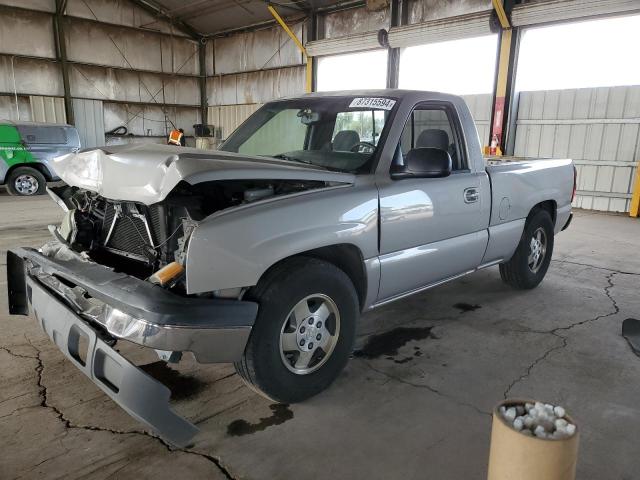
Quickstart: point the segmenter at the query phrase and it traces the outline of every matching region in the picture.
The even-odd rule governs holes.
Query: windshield
[[[387,98],[359,97],[329,97],[307,98],[268,103],[256,112],[225,141],[220,150],[251,155],[265,156],[319,166],[332,170],[357,173],[368,171],[375,152],[383,134],[385,125],[396,104],[395,100]]]

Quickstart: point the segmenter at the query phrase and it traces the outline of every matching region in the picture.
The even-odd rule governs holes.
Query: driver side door
[[[441,178],[408,178],[397,180],[387,180],[379,186],[380,200],[380,257],[381,279],[378,301],[383,302],[413,291],[421,289],[475,269],[481,262],[488,240],[489,208],[485,208],[482,202],[491,200],[486,172],[475,172],[468,164],[466,151],[462,142],[462,130],[453,106],[443,102],[417,105],[405,126],[394,162],[401,162],[410,149],[428,147],[446,150],[451,154],[453,169],[451,175]]]

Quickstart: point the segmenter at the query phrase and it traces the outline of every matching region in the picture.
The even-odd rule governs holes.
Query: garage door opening
[[[577,170],[577,193],[574,206],[587,209],[620,212],[630,211],[637,160],[639,132],[638,115],[640,111],[640,63],[633,58],[635,46],[640,44],[640,15],[567,23],[544,27],[532,27],[524,31],[521,38],[516,81],[516,97],[515,134],[512,138],[514,155],[525,157],[571,158]]]
[[[383,89],[386,85],[387,61],[387,50],[377,50],[367,52],[321,57],[318,61],[317,84],[317,91],[328,91],[362,89]]]
[[[492,93],[493,89],[497,51],[497,35],[482,36],[404,48],[401,53],[400,64],[399,84],[400,88],[436,91],[461,95],[484,94]]]
[[[630,59],[629,54],[640,42],[640,15],[621,17],[526,29],[522,34],[517,71],[517,90],[524,91],[632,85],[640,85],[640,62]]]

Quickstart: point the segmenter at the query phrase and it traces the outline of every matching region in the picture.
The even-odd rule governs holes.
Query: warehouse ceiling
[[[280,2],[269,2],[262,0],[138,0],[134,1],[148,10],[154,10],[177,26],[202,36],[209,36],[271,21],[274,19],[267,9],[267,5],[271,3],[283,17],[290,17],[303,15],[313,9],[322,8],[338,3],[336,0],[284,0]]]

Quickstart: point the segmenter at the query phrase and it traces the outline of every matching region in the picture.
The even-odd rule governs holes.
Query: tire
[[[46,190],[46,180],[42,173],[36,169],[29,167],[18,167],[11,171],[6,180],[7,189],[10,194],[16,196],[31,196],[44,194]]]
[[[548,269],[552,257],[554,242],[554,226],[550,214],[545,210],[535,210],[528,218],[519,244],[512,258],[499,266],[501,278],[507,284],[517,289],[531,289],[536,287],[543,279]],[[535,245],[535,239],[542,245]],[[538,256],[534,256],[536,252],[540,252]]]
[[[259,312],[241,361],[234,363],[237,372],[251,388],[275,402],[288,404],[303,401],[326,389],[335,379],[345,366],[353,347],[356,323],[359,316],[359,304],[356,291],[348,276],[333,264],[311,257],[296,257],[282,263],[269,272],[248,297],[259,303]],[[316,341],[313,356],[302,347],[298,347],[299,341],[311,348]],[[302,366],[307,358],[311,358],[306,369]],[[305,305],[308,309],[307,316],[303,314]],[[327,311],[333,312],[327,317],[323,314]],[[286,349],[286,345],[291,346],[295,349]]]

